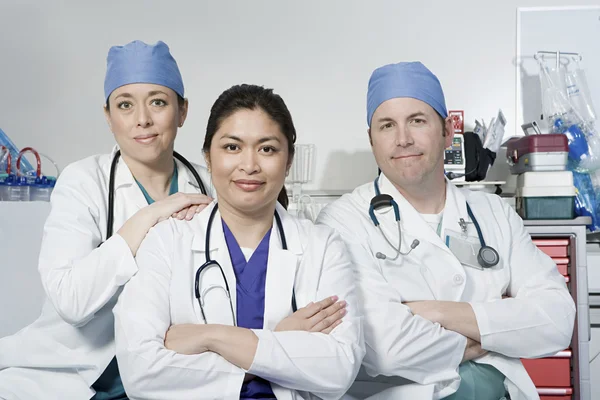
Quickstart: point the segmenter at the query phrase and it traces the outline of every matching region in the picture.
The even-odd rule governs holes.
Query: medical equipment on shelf
[[[16,174],[12,173],[9,159],[6,165],[6,174],[2,174],[3,179],[0,180],[0,201],[50,201],[50,196],[56,182],[56,177],[49,177],[42,175],[40,153],[30,147],[26,147],[18,153],[15,165]],[[23,173],[23,166],[26,160],[22,157],[29,152],[35,155],[36,161],[36,168],[33,172],[34,176],[30,173]],[[60,173],[58,167],[54,161],[48,157],[44,156],[53,163],[57,170],[57,178]],[[11,158],[9,153],[8,159]]]
[[[465,181],[465,175],[466,162],[465,151],[465,139],[463,134],[455,134],[451,145],[445,149],[444,168],[449,179],[455,179],[458,181]]]
[[[405,253],[401,251],[402,240],[402,236],[400,220],[400,214],[398,205],[390,195],[386,194],[381,194],[378,184],[378,177],[374,181],[375,196],[370,203],[369,214],[372,221],[376,227],[378,227],[381,234],[389,245],[397,254],[392,258],[380,252],[375,253],[376,258],[384,260],[389,259],[393,261],[397,259],[400,254],[406,256],[421,243],[416,239],[411,243],[409,251]],[[480,244],[480,248],[477,255],[477,260],[482,268],[489,268],[493,267],[499,263],[499,254],[493,247],[486,245],[480,226],[467,201],[466,205],[468,214],[476,230]],[[397,247],[392,244],[383,231],[375,214],[375,211],[384,207],[392,207],[394,212],[395,220],[398,228],[399,238]],[[462,217],[458,222],[463,235],[467,235],[467,223]]]
[[[512,138],[506,142],[507,151],[506,155],[511,174],[519,174],[530,171],[559,171],[567,169],[568,153],[569,152],[567,137],[562,134],[551,134],[537,135]]]
[[[539,172],[525,172],[517,176],[516,197],[516,210],[523,219],[541,219],[545,220],[562,219],[566,219],[570,220],[575,218],[575,210],[574,206],[576,193],[576,189],[574,185],[573,173],[570,171],[543,171]]]
[[[7,149],[11,155],[14,161],[18,155],[19,151],[18,149],[5,132],[0,129],[0,145]],[[35,170],[30,163],[26,160],[23,161],[22,171],[26,174],[31,172]]]
[[[105,240],[107,240],[112,236],[113,232],[114,210],[114,199],[116,167],[121,154],[120,150],[118,150],[113,157],[111,164],[109,175],[109,191],[108,206],[107,229],[106,227],[107,236]],[[173,154],[174,158],[180,161],[190,172],[193,175],[202,194],[207,195],[206,189],[199,175],[190,162],[178,153],[174,151]]]
[[[229,302],[233,325],[236,326],[237,324],[229,286],[224,272],[221,266],[217,261],[210,258],[210,238],[213,221],[218,209],[218,202],[211,212],[206,229],[205,238],[205,253],[206,259],[205,263],[200,266],[196,272],[195,277],[195,284],[194,286],[195,296],[198,301],[204,323],[208,323],[204,309],[205,303],[205,296],[210,290],[219,289],[226,293]],[[211,268],[218,268],[224,284],[221,286],[213,284],[202,290],[201,274]],[[283,249],[287,251],[287,243],[285,234],[279,214],[275,211],[275,218]],[[292,311],[297,312],[297,307],[295,295],[295,289],[292,289]]]

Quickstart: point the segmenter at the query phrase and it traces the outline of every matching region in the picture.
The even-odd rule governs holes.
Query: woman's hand
[[[206,328],[206,325],[198,324],[180,324],[178,325],[172,325],[166,333],[164,342],[165,348],[181,354],[190,355],[197,354],[201,354],[209,350],[203,340],[204,336],[203,328]]]
[[[190,220],[194,217],[193,216],[201,211],[214,200],[213,199],[203,194],[191,194],[178,192],[164,199],[154,203],[148,207],[156,219],[155,224],[171,217],[183,220],[183,219]]]
[[[343,301],[338,301],[338,296],[333,296],[316,303],[311,303],[292,314],[284,319],[276,326],[275,331],[298,331],[319,332],[328,334],[342,322],[342,318],[346,313],[347,302]]]
[[[179,192],[141,209],[124,223],[117,233],[125,240],[134,256],[135,256],[141,243],[150,229],[158,223],[171,217],[182,219],[191,220],[195,214],[199,212],[212,202],[211,198],[202,194],[188,194]]]

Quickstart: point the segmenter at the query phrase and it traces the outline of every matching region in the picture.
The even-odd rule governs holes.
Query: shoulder
[[[369,209],[371,200],[375,194],[372,181],[358,187],[350,193],[345,194],[322,209],[317,218],[317,224],[330,226],[340,232],[345,233],[356,228],[363,223],[369,223]]]
[[[110,154],[103,154],[101,155],[94,155],[74,162],[66,166],[60,175],[57,181],[57,185],[68,183],[73,183],[73,181],[77,181],[82,184],[86,182],[84,179],[86,178],[97,181],[109,174],[108,173],[110,168],[109,163]]]

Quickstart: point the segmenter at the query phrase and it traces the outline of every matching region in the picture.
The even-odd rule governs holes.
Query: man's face
[[[444,149],[451,145],[453,137],[453,131],[450,118],[443,120],[431,106],[419,100],[411,98],[395,98],[386,101],[379,106],[373,115],[369,134],[374,156],[379,167],[388,179],[397,186],[404,188],[420,185],[438,177],[444,173]]]

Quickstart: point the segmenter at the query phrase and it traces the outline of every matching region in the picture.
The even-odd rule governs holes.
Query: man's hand
[[[480,343],[469,338],[467,338],[467,342],[462,362],[473,360],[478,358],[488,353],[487,351],[482,349]]]
[[[403,304],[409,307],[414,315],[418,315],[434,323],[437,323],[446,329],[456,332],[477,342],[481,342],[481,336],[475,314],[470,304],[466,302],[438,301],[433,300],[409,302]]]

